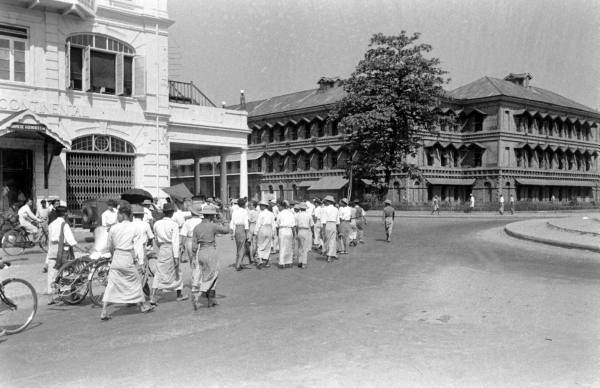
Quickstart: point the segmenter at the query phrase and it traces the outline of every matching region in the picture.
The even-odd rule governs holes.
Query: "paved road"
[[[1,386],[96,385],[131,386],[149,385],[272,386],[565,386],[600,384],[600,261],[597,254],[544,246],[508,238],[501,231],[507,220],[432,219],[403,219],[396,231],[396,241],[390,245],[381,241],[383,225],[369,224],[367,243],[332,265],[313,258],[306,270],[223,270],[218,289],[220,307],[193,312],[187,302],[177,303],[172,296],[164,299],[153,314],[140,315],[131,308],[120,308],[107,323],[99,321],[99,310],[88,305],[41,308],[33,329],[0,340]],[[228,237],[220,241],[231,250]]]

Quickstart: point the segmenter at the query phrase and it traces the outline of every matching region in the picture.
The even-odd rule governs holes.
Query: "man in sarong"
[[[332,196],[326,196],[323,201],[326,205],[323,209],[321,215],[324,231],[324,253],[327,257],[327,262],[330,263],[333,259],[337,259],[337,238],[340,221],[338,209],[334,205],[334,200]]]
[[[340,222],[339,226],[340,244],[341,242],[340,251],[341,254],[347,254],[349,249],[350,238],[350,234],[352,230],[351,223],[351,209],[348,205],[348,201],[346,198],[342,198],[339,203],[339,210],[338,208]]]
[[[254,233],[256,239],[257,249],[257,269],[261,269],[263,267],[270,267],[269,260],[270,262],[271,247],[273,236],[276,230],[276,225],[273,213],[268,210],[268,203],[264,201],[259,202],[260,211],[257,218],[256,227]]]
[[[198,309],[200,301],[203,297],[207,299],[207,307],[212,307],[218,304],[214,300],[216,296],[216,283],[218,278],[219,268],[219,259],[216,247],[215,235],[220,234],[228,234],[230,229],[224,224],[220,224],[216,223],[216,217],[217,213],[214,209],[205,209],[201,211],[204,217],[204,221],[196,226],[193,231],[192,244],[192,249],[195,253],[195,263],[192,273],[192,302],[194,310]]]
[[[157,269],[153,280],[151,300],[151,304],[157,305],[157,291],[171,291],[175,290],[177,293],[177,301],[181,301],[185,300],[189,297],[182,295],[183,284],[181,270],[179,263],[180,248],[179,237],[179,225],[171,218],[176,208],[170,203],[166,203],[163,207],[164,218],[155,222],[154,227],[154,232],[158,248],[157,263]]]
[[[108,320],[112,318],[107,309],[109,303],[130,304],[137,304],[141,312],[148,312],[153,310],[153,307],[146,304],[142,288],[141,276],[137,269],[138,257],[136,257],[135,245],[140,236],[135,226],[131,221],[131,208],[127,205],[119,207],[118,217],[120,222],[112,226],[109,231],[108,240],[109,248],[112,253],[112,259],[107,281],[108,282],[103,297],[103,305],[101,315],[101,320]]]
[[[324,207],[320,199],[316,198],[313,200],[315,207],[313,213],[314,228],[313,229],[313,243],[315,246],[315,248],[322,252],[324,251],[323,246],[322,233],[322,213]]]
[[[179,232],[180,236],[180,243],[183,248],[182,250],[184,255],[186,255],[188,260],[190,261],[190,265],[193,271],[194,265],[194,260],[195,255],[192,249],[192,243],[193,231],[195,227],[203,221],[202,209],[202,205],[200,201],[193,200],[188,210],[190,211],[191,217],[185,220],[185,221]]]
[[[55,219],[48,227],[48,251],[46,256],[47,270],[47,291],[49,296],[48,305],[54,304],[56,302],[53,298],[54,291],[53,286],[57,273],[58,268],[56,264],[58,255],[70,247],[76,246],[77,244],[71,229],[65,219],[67,212],[67,208],[63,206],[60,206],[55,209],[57,217]]]
[[[395,209],[391,206],[392,202],[387,198],[384,202],[386,205],[383,210],[383,220],[385,228],[386,240],[389,244],[391,241],[391,236],[392,234],[395,215]]]
[[[237,206],[233,210],[231,214],[230,229],[231,229],[235,240],[236,248],[236,256],[235,267],[237,271],[247,268],[241,264],[247,255],[246,242],[250,239],[249,230],[249,221],[248,212],[245,206],[245,200],[241,198],[237,200]]]
[[[278,233],[273,234],[272,251],[274,253],[278,253],[280,249],[279,238]],[[277,221],[280,210],[275,200],[273,199],[270,200],[271,210],[274,216],[275,221]]]
[[[312,246],[312,228],[314,224],[312,216],[308,213],[306,204],[301,202],[298,206],[300,211],[296,215],[296,229],[298,252],[298,267],[305,269],[307,266],[307,256]]]
[[[257,201],[251,201],[248,205],[248,216],[249,228],[248,232],[250,240],[250,250],[249,248],[250,262],[252,263],[256,263],[256,238],[255,236],[257,217],[258,219],[259,211],[257,208]]]
[[[295,217],[293,211],[289,207],[289,202],[284,200],[282,204],[282,209],[279,213],[276,221],[278,230],[279,242],[279,269],[288,268],[292,268],[293,256],[293,243],[294,237]]]

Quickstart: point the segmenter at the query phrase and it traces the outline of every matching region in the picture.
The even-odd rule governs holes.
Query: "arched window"
[[[144,74],[143,61],[139,56],[134,63],[135,51],[129,44],[105,35],[88,33],[69,36],[66,41],[66,60],[69,65],[67,88],[89,92],[127,96],[144,94],[142,77],[138,77],[139,81],[134,92],[133,78],[134,68],[136,73]]]
[[[71,147],[71,151],[92,151],[106,153],[122,153],[131,154],[135,152],[132,144],[120,138],[106,135],[92,134],[94,135],[85,136],[74,139]]]

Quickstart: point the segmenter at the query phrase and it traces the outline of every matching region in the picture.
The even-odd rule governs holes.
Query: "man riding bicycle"
[[[28,198],[23,206],[19,209],[18,213],[19,219],[19,223],[27,232],[29,234],[32,241],[36,242],[40,239],[39,228],[32,222],[41,223],[42,220],[35,215],[32,211],[31,207],[33,203],[31,198]]]

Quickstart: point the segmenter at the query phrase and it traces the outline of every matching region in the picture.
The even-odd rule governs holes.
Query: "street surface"
[[[44,295],[34,324],[25,332],[0,339],[0,386],[8,386],[250,386],[332,386],[336,387],[389,386],[595,386],[600,385],[600,256],[591,252],[546,246],[507,237],[501,229],[509,220],[498,216],[487,218],[400,218],[395,225],[393,244],[384,243],[383,224],[370,222],[365,243],[330,265],[313,253],[306,270],[273,268],[238,272],[226,265],[233,261],[233,244],[228,236],[218,239],[225,257],[217,289],[219,307],[193,312],[189,302],[176,302],[174,294],[165,294],[154,313],[140,315],[135,308],[114,307],[112,320],[102,323],[99,310],[87,302],[78,306],[46,306]],[[43,284],[40,255],[31,255],[0,275],[36,274],[36,284]]]

